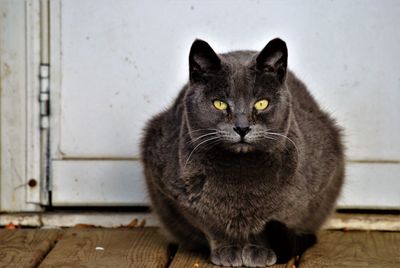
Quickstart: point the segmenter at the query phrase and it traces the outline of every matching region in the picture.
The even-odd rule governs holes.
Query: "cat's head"
[[[204,147],[211,146],[218,146],[235,152],[242,153],[257,150],[268,150],[276,147],[288,128],[290,108],[290,95],[286,87],[287,65],[287,48],[285,42],[280,39],[274,39],[267,44],[261,52],[240,51],[217,55],[207,42],[196,39],[192,45],[189,57],[190,77],[189,88],[185,97],[185,110],[190,136],[193,144]]]

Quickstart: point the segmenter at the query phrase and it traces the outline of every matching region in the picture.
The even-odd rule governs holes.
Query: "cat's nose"
[[[242,138],[251,130],[250,127],[246,126],[247,127],[241,127],[237,126],[233,128],[235,132],[239,134],[241,137]]]

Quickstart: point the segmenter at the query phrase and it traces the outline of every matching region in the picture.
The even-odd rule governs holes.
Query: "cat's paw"
[[[216,248],[212,250],[210,258],[212,263],[216,265],[225,266],[237,267],[243,265],[242,260],[242,248],[238,246],[226,246],[222,247]]]
[[[249,267],[261,267],[270,266],[276,263],[277,259],[275,252],[271,249],[258,245],[248,244],[243,248],[242,253],[242,257],[243,265]]]

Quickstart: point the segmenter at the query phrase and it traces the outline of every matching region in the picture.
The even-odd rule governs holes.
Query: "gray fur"
[[[194,248],[209,247],[212,262],[218,265],[256,267],[275,264],[277,257],[273,244],[265,235],[268,222],[275,221],[281,223],[297,235],[315,234],[332,211],[341,188],[344,176],[344,157],[340,131],[329,115],[322,111],[303,83],[291,71],[287,70],[287,47],[281,39],[274,39],[260,53],[249,51],[238,51],[216,56],[208,44],[200,40],[193,42],[190,58],[190,81],[181,91],[172,106],[149,121],[142,141],[141,152],[146,180],[153,207],[171,240]],[[240,142],[240,136],[232,129],[238,125],[247,125],[252,128],[246,136],[246,144]],[[271,104],[265,111],[255,112],[253,107],[254,102],[266,98]],[[212,102],[216,99],[223,100],[230,105],[229,111],[220,111],[214,108]],[[265,131],[276,133],[267,136]]]

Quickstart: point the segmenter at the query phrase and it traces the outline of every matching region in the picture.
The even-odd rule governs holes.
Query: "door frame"
[[[46,204],[45,195],[45,175],[42,169],[42,148],[40,122],[40,105],[39,101],[40,87],[39,75],[41,60],[41,18],[42,14],[41,9],[47,0],[42,1],[38,0],[6,0],[0,2],[0,9],[3,13],[0,17],[1,46],[0,63],[1,78],[0,83],[0,130],[1,134],[0,139],[0,211],[42,211],[41,204]]]

